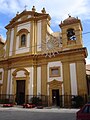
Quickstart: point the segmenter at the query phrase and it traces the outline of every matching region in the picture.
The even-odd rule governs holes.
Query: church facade
[[[24,10],[22,13],[17,13],[16,15],[5,28],[7,29],[7,34],[6,41],[4,45],[1,45],[2,42],[0,42],[1,47],[0,54],[0,94],[12,95],[14,96],[13,100],[19,104],[25,103],[27,99],[28,100],[33,96],[48,96],[48,105],[55,105],[53,104],[59,105],[60,103],[60,96],[63,95],[87,95],[86,72],[85,63],[85,59],[87,56],[87,50],[84,46],[83,48],[82,33],[82,25],[80,19],[76,18],[70,16],[59,24],[60,28],[61,28],[61,32],[53,32],[50,27],[50,22],[51,18],[49,14],[46,13],[45,8],[42,9],[41,13],[37,13],[34,6],[33,7],[31,11]],[[67,103],[68,99],[62,99],[64,105]],[[27,98],[25,97],[28,96]]]

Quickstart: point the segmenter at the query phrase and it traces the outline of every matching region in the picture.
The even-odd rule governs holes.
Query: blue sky
[[[68,17],[68,13],[69,14],[74,17],[79,17],[77,18],[81,19],[82,24],[83,28],[83,42],[85,47],[87,47],[88,52],[88,56],[86,60],[86,64],[90,64],[90,0],[59,0],[0,0],[0,29],[0,33],[5,40],[6,38],[6,31],[4,27],[8,24],[11,19],[15,16],[17,12],[21,12],[26,8],[23,6],[27,5],[27,10],[31,10],[34,5],[36,7],[36,12],[41,12],[42,8],[45,7],[47,13],[49,13],[52,19],[51,20],[51,27],[53,31],[60,31],[59,25],[61,21],[62,21]]]

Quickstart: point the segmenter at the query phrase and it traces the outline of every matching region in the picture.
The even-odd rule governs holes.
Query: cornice
[[[49,14],[37,13],[38,12],[28,11],[24,11],[18,15],[11,20],[10,23],[4,28],[9,29],[15,27],[17,25],[27,22],[32,21],[36,21],[44,19],[47,19],[47,17],[50,21],[51,18]],[[26,15],[31,15],[31,18],[27,18],[24,20],[19,21],[17,20],[21,18]]]
[[[87,51],[86,47],[82,47],[84,48],[79,48],[67,50],[60,51],[59,53],[69,55],[67,54],[71,54],[78,53],[78,54],[82,52],[83,54],[84,52],[84,56],[87,57]]]
[[[26,60],[24,61],[29,60],[38,60],[47,59],[51,59],[53,58],[45,57],[45,54],[41,54],[33,55],[28,54],[26,55],[19,56],[15,56],[13,57],[12,55],[12,57],[1,60],[0,61],[1,65],[2,64],[6,63],[4,64],[11,63],[13,60],[13,62],[16,61],[21,61],[19,60],[23,61]],[[57,57],[64,56],[64,57],[67,56],[78,54],[82,54],[86,59],[87,55],[87,51],[86,47],[82,47],[84,48],[80,48],[68,50],[58,51],[58,55],[56,52],[55,55],[56,59]]]

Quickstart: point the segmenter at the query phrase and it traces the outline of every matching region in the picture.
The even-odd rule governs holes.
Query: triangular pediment
[[[31,11],[26,11],[26,10],[22,12],[19,14],[18,12],[16,15],[5,28],[7,28],[5,29],[11,28],[17,24],[19,24],[26,21],[26,22],[34,20],[37,20],[45,18],[51,19],[49,15],[50,14],[43,13],[39,13]]]
[[[50,85],[58,85],[56,84],[61,85],[62,83],[62,81],[59,81],[55,79],[50,82],[47,83]]]

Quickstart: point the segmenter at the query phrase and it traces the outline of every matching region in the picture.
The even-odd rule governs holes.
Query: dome
[[[74,17],[71,17],[69,14],[69,17],[63,21],[63,24],[67,24],[72,23],[79,21],[79,19]]]
[[[72,17],[69,15],[69,17],[62,22],[61,22],[60,26],[68,25],[76,23],[80,23],[80,20],[78,18]]]

